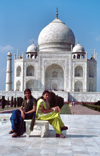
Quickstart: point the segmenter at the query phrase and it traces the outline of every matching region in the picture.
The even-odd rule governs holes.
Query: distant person
[[[72,98],[72,105],[75,106],[75,103]]]
[[[35,120],[36,105],[36,101],[31,94],[31,90],[30,89],[26,89],[24,92],[25,97],[21,107],[20,109],[14,110],[10,119],[12,127],[12,130],[8,133],[10,134],[14,133],[12,136],[12,137],[16,137],[22,135],[25,131],[25,126],[24,119],[32,119],[31,126],[30,125],[30,130],[33,130],[33,128]]]
[[[49,122],[53,127],[56,131],[56,137],[66,138],[64,137],[66,136],[62,134],[63,129],[64,130],[66,130],[69,128],[65,126],[64,125],[64,124],[61,119],[60,116],[59,111],[60,113],[60,108],[58,106],[51,108],[50,107],[49,102],[48,104],[48,100],[50,96],[50,92],[47,90],[45,90],[42,95],[43,96],[39,98],[37,102],[36,117],[36,119],[41,120],[45,120],[49,121]]]

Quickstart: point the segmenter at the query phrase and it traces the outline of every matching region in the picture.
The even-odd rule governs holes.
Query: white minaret
[[[6,91],[11,91],[12,89],[12,54],[9,52],[8,51],[7,58],[7,64],[6,77]]]

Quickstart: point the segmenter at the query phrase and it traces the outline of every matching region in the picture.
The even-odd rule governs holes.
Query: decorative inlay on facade
[[[65,60],[44,60],[44,67],[45,69],[49,66],[53,64],[56,64],[62,67],[63,71],[65,68]]]

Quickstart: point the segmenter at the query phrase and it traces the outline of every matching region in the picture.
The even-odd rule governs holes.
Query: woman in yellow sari
[[[38,120],[45,120],[49,121],[49,122],[53,127],[56,131],[56,137],[60,137],[65,138],[65,134],[64,136],[62,133],[63,130],[67,130],[69,128],[65,126],[64,125],[64,124],[61,119],[60,116],[59,111],[60,113],[60,108],[58,106],[51,108],[50,107],[48,101],[50,94],[50,92],[46,90],[45,90],[42,95],[43,96],[39,98],[37,102],[36,117]]]

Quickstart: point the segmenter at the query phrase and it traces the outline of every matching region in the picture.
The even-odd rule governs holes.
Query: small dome
[[[73,52],[73,53],[78,52],[85,52],[85,50],[83,46],[78,43],[75,47],[74,45]]]
[[[35,44],[34,43],[30,45],[27,49],[27,53],[32,52],[37,52],[37,48]]]
[[[62,21],[57,18],[54,20],[43,29],[40,33],[38,39],[39,50],[48,50],[46,49],[50,50],[51,48],[60,49],[71,50],[71,46],[72,44],[74,47],[75,42],[75,38],[74,34],[71,29],[67,26]]]
[[[10,51],[9,53],[8,51],[7,56],[11,57],[12,55]]]

